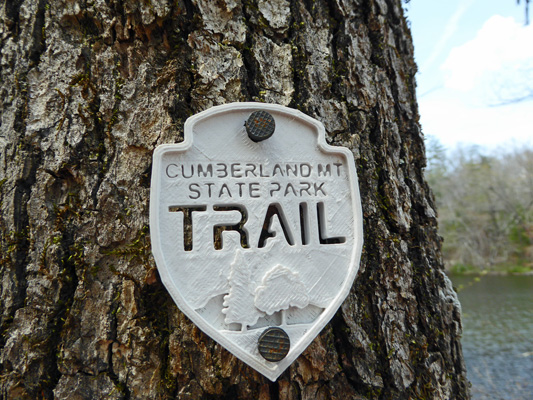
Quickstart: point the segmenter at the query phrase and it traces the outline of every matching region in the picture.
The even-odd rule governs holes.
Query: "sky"
[[[524,144],[533,145],[533,24],[525,26],[524,4],[517,5],[516,0],[451,0],[432,2],[425,0],[411,0],[406,6],[415,48],[415,58],[418,66],[417,81],[417,94],[423,132],[427,136],[434,136],[448,149],[475,144],[491,150],[520,146]],[[529,95],[529,100],[516,101]]]

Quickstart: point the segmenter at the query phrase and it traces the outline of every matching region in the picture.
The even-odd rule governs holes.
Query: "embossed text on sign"
[[[175,145],[164,145],[157,148],[154,157],[150,213],[153,252],[164,283],[181,310],[205,332],[242,360],[273,380],[289,366],[329,321],[348,293],[358,268],[362,242],[362,220],[357,181],[352,155],[347,149],[328,146],[325,142],[323,125],[298,111],[279,106],[254,103],[235,103],[212,108],[189,119],[185,126],[185,142]],[[259,138],[251,125],[256,117],[271,118],[268,135]]]

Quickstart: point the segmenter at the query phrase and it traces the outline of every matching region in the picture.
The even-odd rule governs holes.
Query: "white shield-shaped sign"
[[[333,316],[349,292],[358,269],[362,245],[362,213],[353,157],[350,150],[326,145],[324,128],[321,123],[296,110],[276,105],[257,103],[235,103],[211,108],[188,119],[185,125],[185,139],[183,143],[159,146],[154,153],[150,206],[150,222],[153,253],[164,284],[181,310],[202,330],[236,356],[270,379],[275,380],[303,351]]]

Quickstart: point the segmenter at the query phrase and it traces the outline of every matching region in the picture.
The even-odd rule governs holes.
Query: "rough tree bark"
[[[433,199],[423,176],[425,157],[415,94],[413,47],[400,0],[52,0],[2,0],[0,14],[1,79],[0,184],[1,286],[0,399],[167,399],[467,399],[469,395],[460,343],[461,323],[457,297],[443,272]],[[152,151],[156,145],[181,141],[185,118],[215,104],[252,100],[278,103],[299,109],[325,123],[329,142],[350,147],[355,155],[364,209],[365,245],[360,272],[348,298],[329,325],[276,383],[271,383],[209,339],[180,313],[159,280],[151,254],[148,230],[148,205]]]

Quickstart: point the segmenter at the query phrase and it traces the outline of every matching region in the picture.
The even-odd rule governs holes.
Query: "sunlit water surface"
[[[475,400],[497,399],[528,400],[533,399],[533,276],[483,276],[478,279],[474,277],[451,276],[455,288],[458,289],[463,312],[463,337],[462,342],[468,377],[472,384],[472,393]]]

